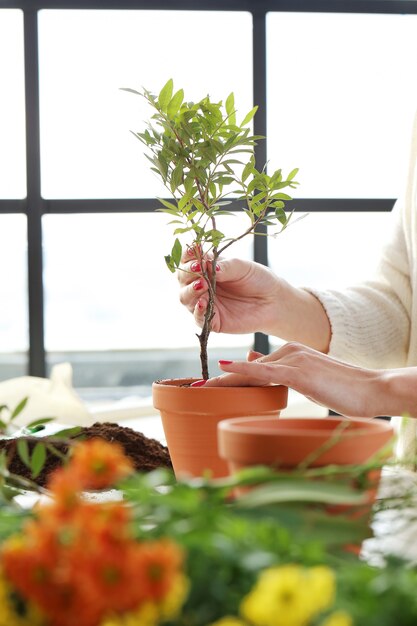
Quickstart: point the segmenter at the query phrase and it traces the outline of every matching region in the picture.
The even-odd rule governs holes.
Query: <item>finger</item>
[[[265,355],[260,352],[255,351],[251,349],[250,349],[247,354],[246,357],[247,361],[251,362],[252,361],[259,359],[265,356]]]
[[[279,384],[287,386],[291,386],[291,379],[290,374],[292,369],[287,366],[283,366],[267,363],[263,363],[258,361],[252,362],[241,362],[219,361],[219,365],[220,369],[226,372],[246,377],[249,385],[264,384]]]
[[[198,301],[202,296],[206,294],[208,290],[208,286],[205,280],[201,277],[197,277],[197,278],[187,285],[181,288],[179,293],[179,297],[181,304],[185,306],[192,312],[194,312],[194,309]]]
[[[207,380],[204,387],[228,387],[259,386],[259,381],[251,382],[248,377],[236,374],[227,374],[215,377],[214,377]]]
[[[236,282],[245,279],[253,270],[252,265],[250,262],[235,258],[233,259],[218,259],[216,266],[217,278],[217,282]]]
[[[189,245],[187,244],[183,251],[181,259],[181,263],[186,263],[190,261],[190,260],[201,259],[202,253],[201,245],[192,243],[194,244]]]
[[[204,317],[206,310],[208,302],[207,298],[203,297],[198,299],[195,305],[193,312],[194,318],[196,322],[199,327],[202,327],[204,322]]]

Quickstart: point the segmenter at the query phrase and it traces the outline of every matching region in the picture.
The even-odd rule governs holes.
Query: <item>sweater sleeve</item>
[[[409,262],[404,227],[404,213],[398,201],[392,215],[393,226],[389,244],[383,249],[378,269],[374,278],[341,291],[306,289],[320,300],[329,318],[332,333],[329,353],[337,358],[365,367],[385,368],[405,366],[408,353],[410,330],[411,292]]]
[[[364,367],[379,368],[401,367],[410,364],[410,344],[416,340],[416,322],[417,294],[413,293],[417,285],[417,269],[415,260],[417,247],[417,115],[416,113],[412,135],[408,176],[404,199],[396,203],[391,215],[391,226],[387,245],[383,248],[378,269],[373,278],[341,291],[308,289],[322,304],[329,318],[332,333],[329,353],[338,358]]]

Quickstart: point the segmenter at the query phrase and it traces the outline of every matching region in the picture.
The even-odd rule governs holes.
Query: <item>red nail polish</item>
[[[197,307],[199,311],[203,311],[204,307],[203,303],[199,300],[197,303]]]
[[[218,360],[219,364],[224,365],[231,364],[234,362],[231,360]]]
[[[219,264],[216,264],[216,272],[219,272],[220,270],[221,269]]]
[[[196,290],[201,290],[203,287],[203,281],[200,279],[193,283],[193,289]]]
[[[192,382],[190,386],[193,387],[198,387],[203,386],[207,383],[206,382],[205,380],[199,380],[199,381]]]
[[[193,247],[188,247],[187,252],[188,256],[192,257],[195,256],[194,249]]]
[[[191,264],[190,268],[192,272],[201,272],[201,266],[199,262],[195,262]]]

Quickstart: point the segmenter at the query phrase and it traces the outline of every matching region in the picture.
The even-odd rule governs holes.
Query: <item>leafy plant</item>
[[[261,137],[250,133],[250,124],[258,108],[254,107],[238,123],[233,92],[223,102],[213,102],[208,95],[197,103],[184,101],[184,91],[180,89],[174,93],[173,79],[169,79],[157,96],[145,89],[141,92],[129,88],[125,90],[144,97],[154,111],[146,131],[133,133],[149,150],[148,158],[153,172],[160,177],[174,200],[160,199],[162,210],[173,218],[175,240],[171,252],[165,258],[168,267],[173,273],[180,268],[183,249],[179,237],[186,236],[191,238],[189,245],[200,265],[202,276],[208,286],[208,302],[199,339],[203,379],[208,379],[207,345],[215,312],[216,288],[216,264],[221,254],[235,242],[250,234],[260,234],[258,227],[262,225],[278,227],[277,234],[286,228],[291,216],[284,211],[285,202],[292,199],[283,189],[297,187],[295,179],[298,169],[294,169],[285,177],[280,168],[268,175],[265,166],[258,170],[255,163],[254,148]],[[232,215],[226,208],[232,195],[242,202],[248,223],[239,236],[231,237],[219,230],[217,220],[219,216]]]
[[[6,436],[15,435],[18,433],[32,434],[44,428],[47,423],[53,421],[54,417],[44,417],[33,420],[26,425],[23,430],[16,426],[14,422],[18,416],[19,416],[27,405],[29,398],[25,396],[12,410],[7,404],[0,405],[0,434]]]

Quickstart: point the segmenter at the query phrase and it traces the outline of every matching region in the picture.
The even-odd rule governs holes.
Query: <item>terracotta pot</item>
[[[218,427],[219,447],[219,455],[229,462],[232,471],[252,465],[272,465],[282,468],[293,468],[311,456],[310,467],[317,467],[331,464],[342,465],[363,464],[384,447],[393,436],[394,432],[389,422],[382,420],[349,419],[339,418],[286,418],[278,421],[269,419],[255,420],[245,417],[223,421]],[[334,440],[330,446],[332,436]]]
[[[364,464],[385,447],[393,440],[394,432],[388,421],[380,420],[333,418],[285,418],[278,420],[267,419],[255,420],[248,418],[228,419],[218,424],[219,455],[227,461],[231,474],[248,466],[262,465],[272,466],[282,469],[293,469],[308,460],[308,467],[319,467],[327,465],[343,466]],[[376,493],[380,476],[380,469],[374,469],[369,472],[366,490],[367,500],[363,507],[350,508],[345,506],[327,507],[328,511],[333,513],[348,512],[354,517],[369,515]]]
[[[220,421],[229,418],[241,416],[250,416],[257,419],[269,417],[273,420],[278,417],[281,409],[285,408],[287,403],[288,389],[282,386],[252,387],[189,387],[190,383],[198,379],[174,379],[158,381],[152,385],[154,407],[160,411],[165,436],[176,476],[184,475],[193,476],[201,476],[208,472],[214,478],[228,475],[228,464],[219,457],[217,447],[217,426]]]

